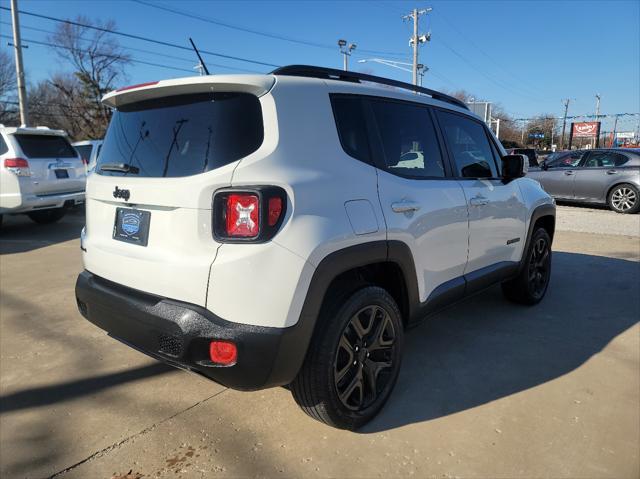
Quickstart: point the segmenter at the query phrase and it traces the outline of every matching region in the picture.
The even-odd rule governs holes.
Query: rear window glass
[[[79,152],[81,158],[86,161],[89,161],[91,156],[92,145],[83,145],[79,146],[75,146],[74,148]]]
[[[65,137],[60,136],[42,135],[20,134],[14,135],[22,151],[27,158],[76,158],[77,154]]]
[[[175,96],[150,100],[122,106],[113,114],[95,170],[102,175],[131,175],[149,177],[181,177],[194,175],[215,169],[240,159],[256,151],[262,143],[264,135],[261,106],[257,96],[244,93],[221,93],[217,92]]]
[[[366,122],[364,114],[362,100],[356,97],[338,96],[332,96],[331,100],[332,104],[340,141],[345,152],[354,158],[366,162],[370,162],[370,152],[366,127]]]
[[[0,136],[0,155],[8,152],[8,148],[5,141],[1,135]]]

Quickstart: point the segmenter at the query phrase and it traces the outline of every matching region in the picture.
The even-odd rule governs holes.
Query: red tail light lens
[[[88,165],[89,161],[86,158],[82,157],[81,160],[84,165]]]
[[[23,158],[6,158],[3,164],[5,168],[13,173],[18,176],[23,176],[27,177],[31,175],[29,164],[27,160]]]
[[[226,232],[228,237],[241,237],[246,238],[258,236],[260,229],[260,205],[258,196],[253,194],[231,194],[227,197],[226,220]]]
[[[213,196],[212,231],[215,240],[222,243],[261,243],[271,240],[278,232],[285,218],[287,205],[287,195],[284,189],[274,186],[264,186],[260,185],[241,189],[231,188],[218,189]]]
[[[215,340],[210,343],[209,351],[210,359],[214,363],[226,366],[232,365],[237,362],[237,347],[233,342]]]
[[[7,168],[29,168],[29,165],[27,160],[22,158],[8,158],[4,160],[4,166]]]

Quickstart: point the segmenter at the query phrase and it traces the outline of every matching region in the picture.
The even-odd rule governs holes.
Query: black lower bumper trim
[[[300,357],[304,357],[304,352],[300,351],[299,328],[270,328],[230,322],[218,317],[202,307],[155,296],[116,284],[85,271],[79,275],[76,285],[76,297],[79,310],[84,317],[116,338],[148,355],[179,368],[190,370],[231,388],[242,390],[254,390],[286,384],[292,381],[300,365]],[[212,339],[232,340],[238,347],[238,360],[233,366],[222,367],[211,363],[208,356],[209,344]]]

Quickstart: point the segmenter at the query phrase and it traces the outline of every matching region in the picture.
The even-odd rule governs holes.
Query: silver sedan
[[[591,150],[578,150],[558,152],[548,156],[539,167],[529,168],[528,176],[539,181],[545,190],[556,199],[565,201],[607,204],[614,212],[634,214],[640,210],[640,152],[628,149],[593,149]]]

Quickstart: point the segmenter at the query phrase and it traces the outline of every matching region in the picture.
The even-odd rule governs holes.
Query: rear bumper
[[[287,384],[293,380],[300,366],[299,357],[304,355],[299,337],[298,327],[280,328],[261,327],[225,321],[207,310],[198,306],[158,297],[116,284],[84,271],[79,275],[76,285],[76,298],[80,312],[87,319],[117,339],[150,356],[176,367],[192,371],[233,389],[252,390]],[[238,347],[238,360],[233,366],[222,367],[211,363],[208,354],[211,339],[232,340]]]
[[[21,195],[20,193],[3,195],[1,204],[6,205],[16,205],[12,207],[4,207],[0,208],[0,213],[4,214],[25,213],[32,211],[56,208],[75,205],[85,202],[85,191],[76,191],[78,192],[59,193],[55,193],[43,195]]]

